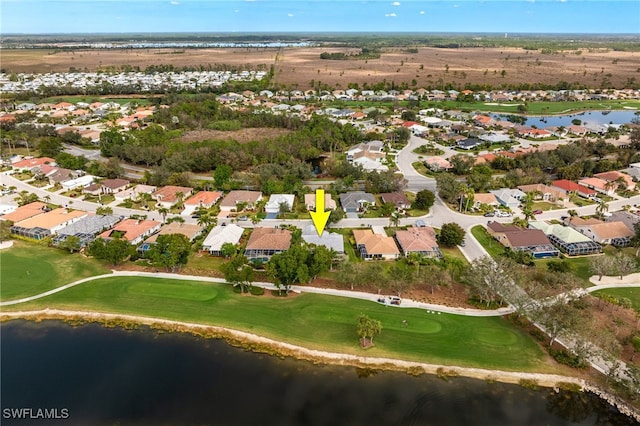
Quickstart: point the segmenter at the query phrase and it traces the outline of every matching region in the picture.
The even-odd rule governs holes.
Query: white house
[[[75,179],[69,180],[62,182],[62,187],[66,190],[70,190],[78,188],[83,188],[93,183],[95,177],[90,175],[86,175]]]
[[[202,245],[202,249],[208,251],[213,255],[221,255],[222,245],[226,243],[238,244],[245,229],[234,224],[229,224],[225,226],[218,225],[212,229],[205,239]]]
[[[269,199],[265,206],[265,212],[268,214],[276,214],[280,213],[280,208],[281,204],[286,204],[289,210],[291,210],[294,204],[295,198],[295,194],[272,194]]]

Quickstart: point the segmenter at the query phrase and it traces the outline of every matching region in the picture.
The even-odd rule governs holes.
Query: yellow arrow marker
[[[325,212],[324,207],[325,197],[323,189],[316,189],[316,211],[310,212],[311,217],[316,229],[319,236],[321,236],[323,232],[329,218],[330,212]]]

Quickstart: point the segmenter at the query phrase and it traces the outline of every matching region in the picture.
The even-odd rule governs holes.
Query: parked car
[[[543,213],[543,211],[538,209],[538,210],[533,211],[533,214],[538,215]]]
[[[511,217],[512,215],[512,213],[504,211],[497,211],[496,214],[499,217]]]
[[[495,213],[493,212],[487,212],[489,213],[485,213],[484,216],[485,217],[494,217],[495,215]]]

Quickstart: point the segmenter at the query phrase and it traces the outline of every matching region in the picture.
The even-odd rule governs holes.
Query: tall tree
[[[450,203],[454,203],[457,202],[458,198],[463,192],[463,184],[458,180],[456,176],[450,173],[441,173],[435,176],[438,193],[443,200]]]
[[[443,224],[441,228],[440,233],[437,238],[439,244],[445,247],[453,247],[462,243],[464,239],[465,235],[465,231],[456,223],[451,222]]]
[[[416,209],[425,210],[429,210],[433,205],[435,201],[435,197],[434,193],[427,189],[423,189],[417,193],[414,201],[412,204],[412,208]]]
[[[187,264],[191,248],[191,244],[188,237],[182,234],[169,234],[167,235],[159,235],[154,245],[150,248],[148,256],[156,264],[163,266],[170,272],[174,272],[180,269]]]
[[[78,236],[74,235],[68,235],[63,241],[58,244],[58,247],[63,248],[61,249],[69,250],[70,253],[80,250],[81,246],[81,240]]]
[[[224,263],[221,268],[224,275],[225,280],[235,286],[239,286],[242,293],[250,291],[252,285],[254,273],[253,268],[249,265],[246,257],[238,254],[232,257],[230,261]]]
[[[112,265],[119,265],[133,253],[135,249],[126,240],[118,238],[107,240],[99,238],[91,242],[88,248],[88,254],[96,258],[107,262]]]
[[[382,331],[382,324],[379,320],[371,319],[366,315],[362,314],[358,317],[357,324],[357,332],[360,337],[360,342],[362,347],[367,347],[373,345],[373,341],[374,337]]]

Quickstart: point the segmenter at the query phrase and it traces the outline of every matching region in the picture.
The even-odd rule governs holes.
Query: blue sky
[[[0,33],[97,33],[140,32],[360,32],[445,32],[578,33],[625,33],[640,34],[640,0],[449,0],[422,1],[416,0],[181,0],[0,0]]]

